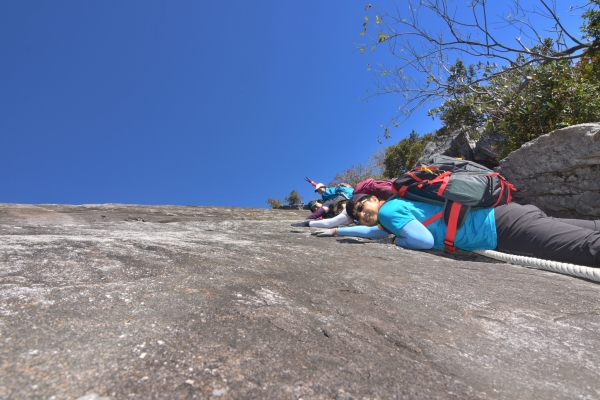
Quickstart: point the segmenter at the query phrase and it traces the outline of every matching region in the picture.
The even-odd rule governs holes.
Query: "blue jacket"
[[[354,190],[352,187],[341,185],[339,185],[333,188],[328,187],[322,195],[323,200],[325,201],[330,200],[341,194],[343,194],[348,197],[349,200],[352,197]]]
[[[446,233],[446,228],[441,218],[426,227],[422,225],[425,220],[442,210],[442,206],[397,198],[389,201],[382,205],[378,213],[379,223],[393,233],[401,238],[414,239],[420,238],[406,237],[407,231],[402,229],[412,221],[417,221],[425,234],[430,231],[433,247],[439,249],[444,248],[444,240]],[[454,242],[456,247],[466,250],[487,249],[495,249],[497,245],[497,237],[494,211],[493,207],[484,209],[472,210],[468,215],[464,224],[457,232]],[[411,228],[411,232],[421,235],[417,230]],[[406,246],[410,248],[417,248],[413,246]],[[419,246],[418,248],[428,248]]]

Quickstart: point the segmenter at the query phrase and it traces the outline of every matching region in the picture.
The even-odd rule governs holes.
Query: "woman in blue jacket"
[[[487,249],[557,261],[590,266],[600,267],[600,220],[595,221],[568,219],[561,219],[549,217],[536,207],[532,205],[523,206],[516,203],[511,203],[494,208],[487,208],[471,211],[461,228],[457,230],[453,245],[464,250]],[[393,242],[398,245],[412,249],[421,250],[445,247],[446,227],[441,218],[425,226],[423,223],[443,209],[441,206],[399,198],[395,198],[386,202],[374,196],[360,194],[353,197],[346,205],[346,213],[363,226],[333,229],[316,233],[320,236],[334,236],[382,237],[391,233],[395,235]]]
[[[348,198],[352,197],[354,190],[351,186],[342,183],[334,187],[326,187],[323,183],[318,183],[315,189],[315,192],[319,193],[324,201],[331,200],[338,196],[343,194]]]

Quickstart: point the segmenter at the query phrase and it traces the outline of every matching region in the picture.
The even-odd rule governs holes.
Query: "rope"
[[[536,258],[503,253],[492,250],[474,250],[473,252],[484,256],[509,263],[530,266],[536,268],[560,273],[584,278],[595,281],[600,282],[600,269],[596,268],[576,265],[572,264],[540,259]]]

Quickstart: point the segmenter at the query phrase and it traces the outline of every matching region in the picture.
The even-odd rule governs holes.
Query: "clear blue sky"
[[[380,61],[386,52],[362,53],[355,51],[368,2],[352,0],[336,1],[261,0],[243,1],[80,1],[0,1],[0,203],[64,203],[68,204],[119,203],[268,207],[265,201],[268,197],[284,198],[294,188],[307,200],[315,196],[304,176],[327,183],[333,176],[353,164],[367,160],[374,150],[393,144],[412,130],[424,134],[440,126],[425,115],[426,109],[412,118],[400,129],[393,131],[394,139],[378,144],[379,126],[393,116],[397,106],[392,97],[382,97],[366,102],[360,100],[373,85],[365,64]]]

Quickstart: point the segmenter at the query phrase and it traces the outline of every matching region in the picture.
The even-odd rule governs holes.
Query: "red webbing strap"
[[[398,195],[403,198],[405,197],[405,194],[408,188],[408,187],[409,186],[406,185],[402,186],[398,192]]]
[[[517,191],[517,189],[501,175],[497,172],[486,175],[490,177],[498,176],[500,180],[501,191],[499,196],[497,202],[492,205],[492,207],[496,207],[501,201],[505,190],[507,191],[506,196],[506,203],[510,203],[512,200],[512,191]]]
[[[492,207],[496,207],[501,201],[503,197],[506,187],[504,178],[497,172],[486,175],[487,176],[491,178],[497,176],[499,176],[500,186],[500,193],[498,197],[498,199],[492,206]],[[509,191],[508,196],[507,203],[510,202],[510,193]]]
[[[418,176],[411,172],[406,172],[405,174],[409,176],[415,180],[419,182],[420,182],[424,180],[418,177]]]
[[[432,183],[436,183],[442,181],[446,179],[445,177],[448,175],[452,174],[452,171],[444,171],[444,172],[438,175],[434,178],[429,181]]]
[[[444,242],[446,249],[451,252],[453,252],[457,249],[454,245],[454,241],[456,236],[457,230],[458,219],[461,209],[462,205],[460,203],[454,202],[451,207],[448,223],[446,236]]]
[[[505,187],[505,182],[502,180],[500,180],[500,184],[501,188],[500,193],[498,197],[498,199],[492,206],[492,207],[496,207],[501,201],[503,197],[504,192],[506,185]],[[509,202],[510,202],[510,200],[506,201]]]
[[[425,226],[427,226],[432,223],[441,218],[442,218],[443,214],[443,211],[441,211],[435,214],[431,217],[421,223]]]
[[[505,183],[508,185],[509,191],[508,189],[507,199],[507,203],[510,203],[512,200],[512,196],[511,191],[517,191],[517,189],[511,183],[507,182]]]
[[[450,174],[444,174],[442,180],[443,181],[439,189],[437,194],[441,197],[445,189],[448,184],[450,178]]]

